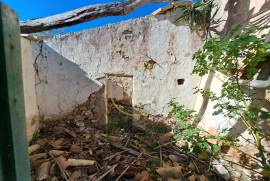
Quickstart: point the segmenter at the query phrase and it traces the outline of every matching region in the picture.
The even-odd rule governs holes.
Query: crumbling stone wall
[[[133,76],[133,91],[132,100],[133,106],[142,108],[150,114],[156,115],[160,114],[165,115],[168,113],[168,102],[173,98],[185,106],[192,108],[195,103],[196,96],[191,94],[193,88],[199,84],[200,79],[196,76],[190,75],[194,63],[191,59],[193,52],[197,50],[201,45],[201,38],[195,33],[191,32],[188,26],[184,25],[175,25],[173,21],[169,18],[146,17],[141,19],[131,20],[94,29],[87,30],[75,33],[71,33],[53,37],[44,41],[44,46],[54,52],[47,55],[52,60],[60,56],[64,63],[64,61],[75,66],[85,74],[85,78],[95,81],[106,74],[120,74]],[[63,78],[56,78],[60,76],[59,73],[54,75],[54,85],[50,83],[41,83],[38,87],[39,92],[42,92],[44,98],[47,97],[47,101],[42,103],[42,107],[48,107],[56,100],[48,100],[54,93],[63,96],[69,96],[70,102],[74,102],[74,95],[67,94],[63,95],[62,89],[55,89],[57,81],[66,82]],[[58,69],[65,72],[68,67],[60,67],[58,58],[52,62],[54,64],[48,69],[41,67],[46,67],[46,61],[39,61],[40,73],[45,77],[52,77],[52,73]],[[74,85],[71,89],[75,92],[81,92],[80,87]],[[184,79],[184,85],[178,85],[177,79]],[[81,82],[70,74],[65,74],[71,79]],[[54,109],[46,109],[48,114],[54,114]],[[59,114],[65,113],[65,108],[61,107],[61,112],[55,112]]]
[[[201,47],[202,39],[197,33],[191,32],[188,26],[183,24],[176,24],[174,15],[170,14],[165,16],[151,17],[137,19],[93,29],[53,37],[40,42],[38,41],[22,40],[24,70],[24,88],[28,122],[34,133],[38,126],[38,121],[30,121],[39,119],[41,115],[47,118],[60,117],[70,112],[77,106],[87,101],[90,95],[102,89],[102,83],[98,80],[106,74],[120,74],[133,76],[132,93],[132,105],[152,115],[165,115],[169,112],[168,103],[173,97],[181,104],[197,110],[204,109],[202,125],[208,129],[214,128],[217,132],[225,128],[231,127],[234,123],[230,121],[225,122],[223,118],[216,118],[212,116],[212,104],[203,102],[202,98],[192,94],[193,88],[197,86],[204,87],[208,85],[218,91],[220,84],[219,79],[210,76],[210,81],[206,78],[201,79],[190,74],[194,64],[191,57],[194,52]],[[215,33],[220,36],[226,34],[231,26],[237,24],[247,25],[248,23],[255,24],[269,23],[269,1],[265,0],[223,0],[216,2],[220,8],[217,18],[221,18],[221,25],[216,29]]]
[[[96,92],[102,88],[102,84],[87,77],[87,73],[82,70],[78,65],[68,60],[68,59],[52,49],[43,42],[39,42],[35,44],[33,51],[34,51],[35,65],[34,67],[36,74],[35,84],[37,97],[37,104],[39,108],[40,115],[44,116],[46,118],[55,118],[60,117],[71,111],[78,105],[86,101],[90,94]]]
[[[149,114],[158,115],[165,115],[169,112],[168,103],[174,97],[179,103],[191,108],[195,105],[196,96],[191,94],[193,88],[199,84],[200,78],[196,76],[190,75],[194,63],[191,58],[193,53],[201,46],[201,37],[191,31],[187,25],[178,25],[174,23],[174,16],[170,15],[156,17],[149,17],[137,19],[93,29],[51,37],[42,41],[36,40],[27,40],[29,45],[23,44],[25,50],[24,55],[29,54],[28,58],[24,56],[26,74],[25,81],[25,91],[36,98],[27,97],[26,104],[32,105],[36,108],[28,108],[35,110],[35,114],[46,119],[51,118],[59,118],[69,113],[75,108],[85,102],[89,101],[89,96],[97,92],[100,101],[95,106],[95,113],[107,114],[101,99],[103,93],[99,93],[103,88],[101,78],[108,74],[119,74],[128,75],[133,77],[132,87],[132,102],[133,106],[138,108]],[[184,83],[179,86],[177,79],[184,79]],[[28,130],[33,129],[29,123]],[[31,135],[35,131],[31,131]],[[26,76],[31,75],[31,78]]]

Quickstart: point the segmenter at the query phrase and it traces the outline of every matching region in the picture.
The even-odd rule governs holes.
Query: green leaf
[[[218,145],[214,144],[213,146],[212,144],[212,150],[213,154],[217,154],[221,151],[221,147]]]

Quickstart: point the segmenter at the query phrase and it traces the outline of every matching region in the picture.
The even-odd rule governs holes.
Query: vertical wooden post
[[[30,181],[30,170],[28,157],[25,120],[24,97],[23,93],[22,68],[20,42],[20,30],[16,13],[12,10],[0,2],[0,105],[1,109],[0,113],[0,181]]]

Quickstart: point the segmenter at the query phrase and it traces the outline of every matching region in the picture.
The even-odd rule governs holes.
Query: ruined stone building
[[[206,104],[202,97],[193,94],[193,87],[206,87],[218,91],[221,85],[222,75],[216,75],[210,78],[206,77],[201,78],[191,74],[194,64],[192,56],[202,45],[203,38],[199,31],[191,31],[189,26],[183,22],[176,22],[176,12],[170,12],[165,15],[150,16],[73,33],[69,33],[45,38],[41,41],[28,37],[21,38],[22,46],[23,72],[28,132],[29,140],[38,128],[39,119],[50,119],[59,118],[71,112],[74,108],[92,98],[92,113],[101,125],[105,125],[108,120],[107,115],[108,110],[107,99],[112,98],[123,102],[144,113],[152,116],[167,117],[170,110],[168,103],[173,99],[184,106],[203,112],[201,126],[208,130],[220,131],[224,129],[233,127],[234,122],[217,116],[212,116],[212,103]],[[221,35],[228,31],[229,27],[236,24],[263,23],[269,18],[269,0],[250,0],[249,3],[241,1],[223,1],[219,2],[220,9],[218,16],[223,20],[214,33]]]

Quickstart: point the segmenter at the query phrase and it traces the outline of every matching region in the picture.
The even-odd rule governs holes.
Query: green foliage
[[[215,110],[212,115],[216,115],[221,114],[221,113],[229,118],[233,118],[236,117],[246,110],[245,102],[249,100],[250,100],[250,98],[244,94],[244,88],[235,83],[233,83],[225,82],[222,87],[221,94],[218,96],[213,92],[209,90],[205,90],[196,88],[196,89],[195,93],[199,93],[203,95],[205,97],[209,97],[210,101],[215,101],[216,104],[214,106]]]
[[[268,26],[261,27],[255,26],[244,28],[237,27],[232,30],[227,38],[223,39],[219,38],[211,38],[207,39],[202,49],[197,52],[192,56],[196,63],[192,73],[202,76],[210,72],[214,72],[218,71],[224,73],[229,79],[223,83],[220,95],[217,95],[213,92],[209,90],[195,89],[195,93],[200,93],[216,103],[214,107],[215,111],[212,113],[215,115],[222,114],[230,119],[237,119],[245,124],[250,133],[253,137],[255,141],[255,145],[258,150],[257,155],[260,159],[262,169],[267,166],[266,152],[261,142],[263,136],[260,130],[257,126],[258,121],[265,120],[270,120],[270,112],[259,109],[255,104],[252,104],[253,98],[244,91],[248,88],[240,85],[239,82],[240,77],[251,80],[258,71],[258,65],[262,62],[267,61],[270,55],[270,42],[268,42],[264,39],[265,35],[259,36],[258,33],[259,31],[270,27]]]
[[[267,60],[270,56],[270,42],[265,41],[264,35],[259,36],[257,32],[270,26],[260,27],[254,26],[242,29],[238,27],[232,29],[228,37],[224,39],[218,38],[211,38],[207,39],[202,49],[197,52],[192,56],[196,63],[192,72],[201,76],[217,71],[224,73],[229,78],[223,82],[220,94],[216,94],[210,90],[195,88],[195,93],[199,93],[208,98],[215,103],[213,115],[217,115],[221,114],[227,118],[242,121],[254,139],[254,144],[259,152],[254,160],[260,161],[262,170],[261,174],[266,177],[270,177],[269,161],[266,157],[266,152],[262,142],[263,136],[260,129],[257,126],[258,121],[266,120],[270,120],[270,112],[262,110],[253,103],[253,98],[247,94],[247,88],[239,84],[240,77],[251,80],[258,71],[258,65]],[[188,122],[193,119],[196,115],[194,111],[186,108],[182,105],[178,105],[173,101],[171,101],[172,112],[176,120],[174,130],[175,139],[181,143],[182,150],[186,152],[191,152],[203,160],[213,156],[217,157],[222,150],[220,142],[222,142],[222,146],[236,146],[236,140],[231,140],[225,137],[215,136],[210,135]],[[210,138],[216,140],[216,144],[209,143]]]
[[[221,151],[221,147],[217,144],[212,144],[208,142],[208,139],[214,138],[214,139],[218,140],[219,138],[208,134],[204,131],[198,128],[191,124],[186,123],[187,120],[193,119],[195,115],[195,111],[188,109],[184,108],[184,106],[180,105],[176,105],[178,104],[173,101],[171,101],[170,104],[172,108],[172,113],[176,120],[176,124],[174,130],[174,138],[182,143],[181,149],[185,152],[191,152],[195,154],[197,156],[202,159],[207,159],[211,156],[217,156],[220,151]]]
[[[197,26],[199,26],[208,31],[208,29],[210,25],[213,20],[213,18],[217,12],[217,10],[212,16],[212,10],[215,6],[214,1],[212,0],[210,0],[206,2],[201,1],[194,3],[193,6],[187,6],[181,7],[182,13],[178,20],[182,20],[183,19],[189,22],[189,25],[191,29],[193,29]]]
[[[169,104],[172,108],[172,113],[176,119],[176,120],[181,121],[188,120],[192,119],[195,115],[194,116],[195,111],[190,109],[185,108],[183,105],[177,105],[177,104],[173,99]]]
[[[230,31],[230,37],[225,39],[217,38],[211,38],[207,39],[202,49],[197,52],[193,55],[193,59],[196,60],[196,64],[193,70],[193,73],[202,76],[206,74],[210,71],[220,71],[229,75],[234,75],[238,73],[240,68],[239,66],[240,60],[243,64],[242,67],[247,67],[247,72],[246,77],[251,80],[255,74],[258,70],[257,67],[260,62],[266,61],[266,57],[270,55],[270,42],[266,42],[264,38],[265,35],[259,36],[257,34],[258,31],[269,27],[267,26],[261,27],[253,26],[252,27],[244,28],[236,27]]]

